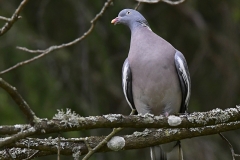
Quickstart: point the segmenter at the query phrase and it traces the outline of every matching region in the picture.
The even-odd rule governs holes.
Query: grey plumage
[[[190,90],[191,86],[190,77],[186,61],[182,53],[177,50],[169,43],[165,40],[154,33],[150,28],[146,19],[137,11],[130,9],[124,9],[119,13],[118,17],[112,20],[112,23],[117,24],[119,23],[127,25],[131,31],[131,42],[128,56],[123,65],[123,88],[126,99],[132,109],[136,109],[139,113],[143,114],[150,113],[156,115],[162,114],[166,116],[180,112],[182,113],[186,112],[190,96]],[[162,159],[165,159],[165,155],[161,154]]]

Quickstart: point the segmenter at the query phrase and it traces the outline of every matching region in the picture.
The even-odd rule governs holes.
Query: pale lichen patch
[[[81,150],[80,152],[81,147],[80,146],[77,146],[73,147],[72,151],[72,155],[74,159],[74,160],[78,160],[81,154]]]
[[[17,124],[15,125],[14,126],[14,127],[21,130],[20,132],[22,132],[25,128],[25,126]]]
[[[92,122],[90,123],[96,124],[96,122],[98,119],[96,117],[92,116],[86,118]],[[83,121],[82,117],[81,120],[82,121]],[[85,117],[84,120],[86,120]]]
[[[150,130],[144,130],[143,132],[139,132],[137,131],[133,133],[134,136],[139,137],[144,137],[149,135]]]
[[[35,132],[37,130],[33,127],[32,127],[28,129],[28,131],[33,132]]]
[[[155,120],[151,117],[145,117],[144,120],[145,123],[153,123],[154,121]]]
[[[58,110],[58,113],[54,115],[53,119],[61,120],[60,125],[61,123],[64,127],[65,126],[69,125],[70,127],[77,126],[79,125],[79,121],[77,120],[81,117],[80,116],[70,109],[67,108],[65,113],[63,110]]]
[[[191,114],[187,117],[187,118],[189,122],[193,123],[202,124],[206,124],[207,123],[206,120],[207,117],[203,116],[206,114],[200,113],[193,113]]]
[[[230,116],[228,113],[228,112],[223,111],[222,109],[216,108],[217,109],[212,109],[214,110],[210,111],[210,118],[215,119],[216,123],[221,122],[227,122],[225,121],[229,120]]]
[[[154,119],[158,121],[161,120],[163,120],[165,117],[161,115],[159,116],[155,116]]]
[[[180,130],[176,128],[177,129],[170,129],[164,130],[165,137],[166,136],[170,136],[175,134],[179,132]]]
[[[107,144],[108,148],[114,151],[117,151],[122,149],[125,145],[125,139],[123,137],[117,136],[112,137],[111,139]]]
[[[111,114],[107,115],[102,116],[111,122],[118,120],[120,118],[121,118],[122,115],[120,114]]]
[[[169,115],[171,116],[168,116],[168,124],[171,126],[176,126],[180,125],[182,121],[181,118],[173,115]]]
[[[240,109],[240,105],[236,105],[236,107],[239,111]]]
[[[238,109],[236,108],[229,108],[224,111],[226,111],[230,114],[232,115],[230,116],[234,116],[234,115],[239,113]]]

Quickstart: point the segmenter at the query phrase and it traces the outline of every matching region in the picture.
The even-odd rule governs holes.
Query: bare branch
[[[15,147],[13,148],[8,149],[0,150],[0,159],[3,160],[11,160],[16,159],[27,160],[32,159],[36,157],[40,157],[54,154],[54,153],[47,151],[38,151],[37,149],[37,151],[33,149],[28,149],[27,151],[30,155],[29,157],[26,153],[26,149],[16,148]]]
[[[6,18],[8,19],[4,19],[7,20],[7,24],[6,22],[5,24],[0,30],[0,36],[1,36],[7,32],[19,18],[21,18],[19,15],[22,10],[26,4],[27,4],[28,0],[23,0],[15,11],[10,19]]]
[[[194,128],[183,128],[165,129],[149,130],[147,129],[142,132],[134,132],[132,135],[118,136],[120,138],[124,141],[123,146],[118,150],[127,150],[144,148],[157,145],[171,142],[184,139],[215,134],[225,131],[227,131],[235,129],[239,129],[240,125],[239,121],[236,122],[224,123],[216,125]],[[102,136],[98,137],[97,136],[88,137],[84,138],[87,143],[83,142],[83,138],[75,138],[67,139],[61,138],[61,147],[65,147],[60,149],[62,150],[61,155],[72,155],[74,148],[78,147],[80,152],[79,153],[80,155],[84,155],[88,153],[88,147],[85,145],[89,143],[91,148],[94,148],[102,142],[106,137]],[[27,139],[22,139],[18,142],[10,144],[8,147],[27,148],[38,150],[43,152],[47,151],[53,154],[57,154],[58,150],[58,138],[54,139],[48,138],[50,139],[41,139],[29,138]],[[100,149],[95,152],[103,152],[112,151],[112,148],[107,145],[103,145]],[[0,158],[3,157],[1,151],[0,153]],[[28,144],[30,140],[30,146]]]
[[[1,78],[0,79],[0,87],[2,88],[9,93],[9,94],[12,98],[17,104],[21,110],[27,117],[28,121],[32,124],[36,123],[39,119],[40,118],[37,118],[35,114],[31,109],[27,103],[21,96],[17,91],[17,89],[9,84]]]
[[[57,160],[60,160],[60,149],[61,151],[60,142],[61,137],[60,139],[60,134],[58,134],[58,149],[57,156],[58,156]]]
[[[156,3],[161,2],[161,1],[171,5],[177,5],[184,2],[185,0],[174,1],[168,0],[137,0],[138,2],[151,3]]]
[[[51,120],[41,119],[41,121],[35,124],[35,128],[38,130],[37,134],[42,134],[54,133],[71,131],[75,131],[91,129],[104,128],[114,128],[118,127],[127,128],[193,128],[210,126],[220,124],[233,122],[240,121],[240,112],[239,108],[230,108],[225,110],[217,109],[212,110],[208,112],[197,112],[189,114],[190,115],[172,116],[167,117],[161,116],[154,116],[150,114],[142,115],[134,115],[126,116],[119,114],[114,114],[99,116],[81,117],[75,113],[68,111],[65,113],[60,112]],[[0,135],[9,134],[7,135],[15,134],[23,130],[32,127],[29,125],[14,125],[12,126],[0,126]],[[171,123],[171,120],[177,120],[178,124]],[[41,133],[40,130],[44,130],[44,133]]]
[[[22,160],[29,160],[35,157],[36,154],[40,152],[38,150],[36,151],[30,156],[29,156],[25,159]]]
[[[34,128],[29,125],[30,128],[8,138],[4,138],[0,143],[0,147],[7,146],[26,148],[34,149],[42,151],[49,151],[52,153],[57,154],[59,150],[58,146],[66,146],[62,144],[66,140],[62,139],[61,140],[61,145],[59,145],[57,140],[55,148],[50,147],[46,144],[42,146],[41,145],[44,141],[39,144],[32,146],[30,141],[25,146],[17,145],[13,145],[14,142],[23,138],[35,135],[81,130],[85,129],[102,128],[124,127],[139,128],[165,128],[163,129],[157,129],[156,132],[147,130],[143,132],[136,132],[130,136],[124,136],[119,139],[123,141],[124,147],[119,149],[134,149],[147,147],[193,137],[215,134],[226,131],[234,130],[240,128],[240,113],[239,106],[236,108],[230,108],[225,110],[215,109],[211,111],[194,113],[188,115],[174,116],[171,115],[167,117],[161,116],[154,116],[149,114],[143,115],[133,115],[129,116],[117,115],[109,115],[90,117],[81,117],[74,112],[72,114],[71,110],[67,110],[65,114],[62,110],[56,115],[53,120],[42,120],[38,123],[35,124]],[[82,144],[79,150],[77,149],[77,155],[81,153],[81,155],[89,153],[90,156],[87,156],[86,159],[96,152],[109,151],[113,148],[107,147],[105,145],[113,136],[117,132],[123,128],[119,128],[114,130],[112,133],[105,137],[90,137],[78,139],[76,140]],[[69,151],[65,148],[61,150],[61,154],[73,154],[72,152],[76,150],[70,147],[79,147],[79,143],[75,145],[70,145]],[[16,129],[11,129],[7,125],[8,130],[16,132]],[[0,126],[0,131],[4,130],[5,126]],[[20,124],[12,127],[21,128]],[[74,143],[76,139],[71,139]],[[35,146],[41,147],[39,149]],[[26,125],[22,126],[26,128]]]
[[[92,31],[94,28],[97,21],[103,14],[106,10],[106,8],[110,6],[113,0],[108,0],[104,5],[99,13],[90,21],[91,25],[89,29],[80,37],[68,43],[63,44],[56,46],[52,46],[45,50],[42,50],[42,53],[37,56],[34,57],[30,59],[20,62],[13,66],[5,70],[0,72],[0,74],[3,74],[19,67],[25,65],[34,61],[45,56],[53,51],[67,47],[75,44],[81,41],[87,37]],[[17,48],[32,53],[39,53],[40,50],[35,50],[37,51],[26,49],[28,48],[19,47]]]
[[[8,146],[19,140],[30,136],[43,134],[64,132],[69,131],[74,131],[86,129],[101,128],[125,127],[140,128],[165,128],[156,130],[160,133],[156,133],[151,131],[145,131],[144,133],[138,132],[133,133],[136,137],[132,139],[127,136],[123,136],[125,145],[125,140],[130,145],[129,149],[135,149],[160,144],[193,137],[215,134],[226,131],[234,130],[240,128],[240,121],[239,106],[236,108],[230,108],[225,110],[215,109],[208,112],[193,113],[188,115],[182,115],[179,117],[171,115],[167,117],[150,115],[150,114],[134,116],[134,115],[129,116],[117,115],[108,115],[92,117],[81,117],[74,112],[73,113],[69,110],[65,113],[62,111],[55,115],[54,120],[45,120],[43,119],[32,127],[29,124],[29,128],[25,130],[21,130],[16,134],[10,137],[2,138],[0,142],[0,148]],[[86,150],[85,154],[87,153],[88,149],[98,147],[92,152],[96,152],[104,150],[106,142],[116,133],[115,131],[119,131],[122,129],[117,129],[106,137],[95,137],[95,146],[91,140],[89,143],[89,137],[83,142]],[[14,127],[21,129],[21,125],[15,125]],[[36,148],[31,148],[31,144],[27,146],[31,149],[41,150]],[[16,131],[16,129],[12,129],[8,126],[9,131]],[[0,126],[0,130],[4,130],[4,126]],[[135,138],[145,137],[141,140]],[[57,149],[51,152],[57,153]],[[140,145],[138,141],[145,145]],[[125,146],[124,150],[129,148]],[[149,134],[149,138],[145,136]],[[145,141],[149,139],[149,143]],[[86,146],[90,143],[90,147]],[[17,148],[21,146],[13,146]],[[132,143],[137,145],[132,146]],[[83,154],[82,149],[80,154]],[[26,128],[26,125],[22,126]]]
[[[96,152],[108,142],[114,135],[124,129],[122,128],[114,128],[112,132],[107,136],[99,143],[97,143],[99,144],[87,153],[87,155],[81,160],[86,160],[88,159]]]
[[[235,160],[235,157],[240,157],[240,155],[239,154],[235,154],[235,152],[232,145],[231,144],[225,136],[223,136],[220,132],[219,134],[224,141],[226,141],[231,151],[232,156],[233,160]]]
[[[42,53],[46,51],[44,50],[31,50],[24,47],[17,46],[16,48],[20,50],[25,51],[31,53]]]
[[[32,126],[28,124],[22,125],[22,124],[20,125],[12,125],[14,126],[9,125],[5,125],[0,127],[1,128],[0,131],[0,135],[10,135],[15,134],[22,131],[27,129],[31,127]]]
[[[90,158],[91,156],[92,155],[98,150],[102,147],[107,143],[108,143],[109,140],[116,134],[122,130],[124,129],[122,128],[114,128],[112,132],[107,136],[105,137],[103,141],[102,141],[94,148],[88,151],[87,155],[82,159],[85,160],[86,160]],[[130,115],[134,115],[136,112],[136,110],[132,110],[130,114]],[[88,148],[89,150],[89,147]]]
[[[141,2],[138,2],[137,7],[136,5],[135,10],[138,10],[139,6],[140,6]]]
[[[184,2],[185,0],[174,1],[166,0],[162,0],[162,1],[171,5],[177,5]]]
[[[9,18],[5,18],[7,17],[0,16],[0,20],[3,20],[7,22],[11,21],[11,19]]]
[[[0,148],[7,146],[10,144],[19,140],[35,134],[36,133],[36,129],[33,127],[32,127],[28,129],[23,131],[24,132],[21,132],[10,137],[2,138],[0,140]]]

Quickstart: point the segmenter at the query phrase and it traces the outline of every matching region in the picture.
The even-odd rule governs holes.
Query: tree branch
[[[67,109],[66,113],[62,111],[58,111],[58,113],[54,116],[52,120],[42,119],[37,123],[33,126],[38,130],[36,134],[43,134],[63,132],[84,130],[102,128],[114,128],[118,127],[127,128],[193,128],[210,126],[220,124],[233,122],[240,121],[240,109],[238,105],[237,108],[229,108],[225,110],[217,109],[212,110],[208,112],[198,112],[192,113],[188,115],[172,116],[167,117],[161,116],[154,116],[150,114],[142,115],[134,115],[126,116],[119,114],[114,114],[99,116],[82,117],[71,111],[72,110]],[[0,135],[9,134],[7,135],[15,134],[23,130],[32,127],[26,124],[22,125],[18,125],[8,126],[0,126]]]
[[[71,46],[81,41],[87,37],[92,31],[94,28],[97,21],[103,14],[106,10],[106,8],[110,6],[113,0],[106,0],[108,1],[104,3],[104,5],[99,13],[90,21],[91,25],[89,29],[80,37],[68,43],[63,44],[56,46],[52,46],[45,50],[32,50],[22,47],[17,47],[17,48],[22,50],[25,51],[32,53],[41,53],[39,55],[27,60],[20,62],[13,66],[5,70],[0,72],[0,75],[10,71],[19,67],[25,65],[34,61],[45,56],[50,53],[56,50],[61,49],[66,47]]]
[[[23,0],[13,14],[11,18],[0,17],[2,18],[0,19],[7,21],[7,23],[5,23],[5,24],[0,30],[0,36],[1,36],[7,32],[19,18],[21,18],[19,15],[22,10],[26,4],[27,4],[28,0]]]
[[[221,132],[228,131],[240,128],[240,122],[238,121],[236,122],[224,123],[210,126],[193,128],[177,128],[165,129],[149,130],[147,129],[142,132],[134,132],[132,135],[118,136],[112,142],[112,140],[108,143],[114,143],[114,141],[120,142],[119,141],[120,138],[122,142],[120,148],[117,150],[127,150],[144,148],[157,145],[171,142],[188,138],[217,134]],[[12,143],[9,147],[14,148],[14,147],[19,148],[28,148],[36,150],[43,152],[47,151],[53,154],[57,154],[58,150],[58,138],[54,139],[48,138],[50,139],[40,139],[31,138],[27,139],[23,139],[16,143]],[[74,148],[78,147],[80,152],[79,151],[80,156],[88,153],[88,148],[82,138],[75,138],[67,139],[61,138],[61,155],[72,155]],[[92,137],[88,137],[84,138],[91,148],[96,147],[99,143],[103,141],[105,137],[103,136],[98,137],[93,135]],[[100,148],[97,152],[103,152],[112,151],[111,145],[105,145]],[[4,153],[0,152],[0,158],[4,157]],[[119,143],[115,143],[116,145]],[[35,156],[39,156],[38,154]]]
[[[172,116],[172,115],[167,117],[161,116],[154,116],[149,114],[143,115],[134,116],[134,115],[129,116],[117,115],[108,115],[92,117],[81,117],[75,113],[68,109],[66,112],[60,111],[54,116],[52,120],[42,119],[32,127],[30,126],[25,130],[22,129],[22,127],[26,128],[26,125],[20,126],[22,125],[6,126],[0,126],[0,133],[2,132],[11,131],[12,133],[6,133],[9,135],[14,133],[12,132],[20,131],[18,133],[10,137],[4,138],[0,141],[0,147],[7,146],[19,140],[30,136],[43,134],[64,132],[71,131],[77,131],[87,129],[124,127],[125,128],[129,127],[134,128],[168,128],[166,129],[159,129],[157,130],[166,133],[166,135],[161,135],[166,138],[158,141],[153,142],[147,146],[144,145],[144,147],[148,147],[154,143],[166,143],[177,140],[194,137],[206,135],[215,134],[222,132],[236,129],[240,128],[240,109],[238,105],[237,108],[230,108],[225,110],[217,109],[207,112],[201,112],[189,114],[190,115]],[[178,139],[174,139],[174,135],[170,140],[168,135],[171,135],[171,133],[179,133]],[[138,133],[134,133],[142,135],[144,133]],[[97,146],[91,146],[92,149]],[[99,144],[101,141],[96,143]]]
[[[30,149],[25,149],[17,148],[13,147],[15,148],[9,148],[2,150],[0,150],[0,159],[3,160],[28,160],[33,158],[38,157],[46,156],[54,154],[54,153],[47,151],[41,151]],[[30,156],[27,155],[29,154]]]
[[[4,90],[8,92],[8,93],[17,104],[21,110],[27,117],[28,121],[33,125],[35,123],[39,121],[39,119],[32,110],[27,103],[21,96],[17,91],[17,89],[16,88],[12,86],[1,78],[0,79],[0,87],[4,89]]]
[[[36,133],[36,129],[33,127],[32,127],[28,129],[23,131],[24,132],[19,132],[19,133],[14,135],[10,137],[2,138],[0,140],[0,148],[8,146],[10,144],[19,140],[27,137],[30,136],[34,135]]]
[[[138,10],[139,7],[141,3],[142,2],[138,2],[138,3],[134,9],[137,10]]]

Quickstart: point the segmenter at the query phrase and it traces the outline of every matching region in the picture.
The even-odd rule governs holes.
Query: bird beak
[[[118,23],[119,17],[117,17],[110,22],[115,25]]]

